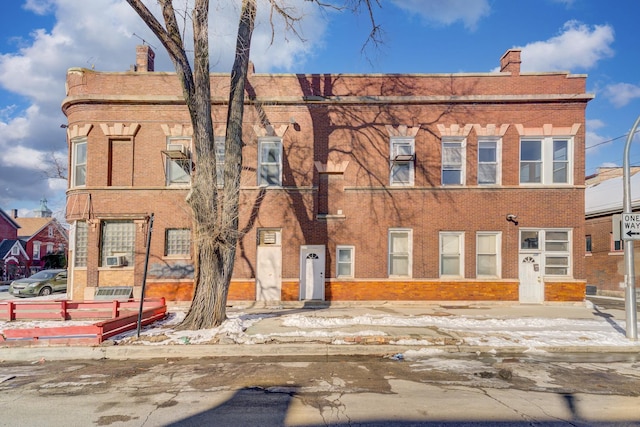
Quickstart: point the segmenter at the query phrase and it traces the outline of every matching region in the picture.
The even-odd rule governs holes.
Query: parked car
[[[49,270],[43,270],[27,278],[18,279],[13,281],[9,288],[9,293],[14,296],[23,297],[43,296],[52,294],[54,292],[66,292],[67,288],[67,269],[51,269]]]

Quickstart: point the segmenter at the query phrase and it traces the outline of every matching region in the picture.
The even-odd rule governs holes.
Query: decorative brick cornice
[[[275,128],[270,125],[263,126],[256,124],[253,127],[254,131],[258,137],[278,137],[282,138],[286,132],[289,127],[290,126],[285,124]]]
[[[85,124],[83,125],[72,125],[67,128],[67,135],[69,139],[79,138],[82,137],[86,137],[94,125],[90,124]]]
[[[314,164],[319,174],[340,174],[345,172],[348,165],[349,161],[345,160],[341,161],[335,161],[329,160],[325,163],[320,162],[315,160]]]
[[[503,125],[488,124],[484,127],[479,124],[473,124],[473,127],[477,135],[481,137],[500,137],[504,136],[509,127],[509,124],[501,124]]]
[[[389,125],[384,125],[390,137],[415,137],[420,129],[420,126],[411,127],[404,125],[400,125],[396,127]]]
[[[466,138],[469,134],[474,125],[470,124],[467,124],[463,126],[456,124],[452,124],[448,127],[442,124],[437,124],[437,128],[440,133],[443,137],[447,136],[452,137],[464,137]]]
[[[166,137],[193,136],[193,127],[189,125],[176,124],[172,125],[166,124],[160,124],[161,127]]]
[[[569,127],[561,127],[555,126],[555,127],[551,124],[545,124],[541,127],[526,128],[521,124],[514,124],[520,136],[541,136],[545,137],[556,136],[572,136],[576,135],[581,125],[582,124],[576,123]]]
[[[134,123],[128,125],[123,123],[113,123],[109,124],[105,123],[101,123],[100,126],[105,136],[121,136],[132,137],[136,134],[140,127],[140,124]]]

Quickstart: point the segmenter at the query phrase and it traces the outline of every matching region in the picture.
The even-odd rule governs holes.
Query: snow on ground
[[[389,336],[384,330],[389,327],[407,328],[407,334],[420,335],[428,329],[432,336],[438,334],[443,337],[454,337],[466,345],[500,348],[517,346],[535,349],[572,346],[578,347],[591,346],[637,346],[640,350],[640,342],[629,340],[625,335],[625,322],[610,318],[597,318],[573,319],[524,317],[494,318],[482,316],[451,316],[368,314],[344,316],[344,311],[339,317],[319,316],[315,312],[289,314],[285,312],[256,314],[240,312],[228,312],[228,320],[217,328],[194,331],[178,331],[174,329],[185,316],[184,311],[169,311],[165,319],[142,329],[141,339],[137,340],[135,330],[117,336],[113,340],[121,344],[159,345],[212,343],[224,341],[228,343],[253,344],[268,342],[273,339],[288,337],[303,340],[328,339],[334,344],[353,344],[353,340],[342,339],[352,336]],[[37,327],[47,327],[90,324],[94,322],[60,321],[6,322],[0,320],[0,334],[6,328]],[[417,339],[391,341],[391,344],[416,346],[416,352],[421,346],[429,347],[429,340]],[[269,321],[269,327],[259,328],[259,334],[248,329],[262,321]],[[63,299],[59,294],[45,298],[52,299]]]

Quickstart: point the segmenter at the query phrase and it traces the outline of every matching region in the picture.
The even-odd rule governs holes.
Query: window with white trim
[[[107,266],[106,258],[109,256],[124,256],[127,265],[132,266],[134,261],[135,225],[133,221],[127,220],[107,220],[102,222],[101,249],[101,266]]]
[[[88,231],[87,221],[77,221],[75,225],[75,242],[74,265],[77,267],[87,267]]]
[[[33,242],[33,259],[36,260],[40,260],[41,254],[40,256],[41,243],[39,242]]]
[[[440,277],[464,277],[464,232],[440,232],[439,237],[440,242],[439,246],[440,250]]]
[[[414,178],[415,142],[414,138],[400,137],[392,137],[390,140],[390,161],[391,165],[390,178],[390,185],[395,186],[414,186]]]
[[[190,138],[184,137],[169,137],[167,140],[167,147],[165,153],[167,154],[166,165],[166,186],[188,185],[191,181],[191,176],[192,162],[188,152],[191,142]]]
[[[462,138],[455,138],[447,137],[442,139],[442,178],[442,185],[465,185],[465,172],[466,150],[466,140]]]
[[[18,243],[16,243],[11,249],[11,255],[18,255],[20,251],[19,248]]]
[[[572,184],[572,139],[568,138],[556,138],[546,137],[544,138],[522,138],[520,142],[520,184],[540,184],[544,185],[559,184]]]
[[[261,138],[258,142],[259,149],[258,156],[258,186],[282,186],[282,160],[283,150],[281,138]]]
[[[52,243],[47,243],[46,248],[46,254],[48,255],[54,253],[54,244]]]
[[[354,278],[354,246],[339,245],[336,249],[336,278]]]
[[[544,267],[544,275],[549,276],[569,276],[572,274],[571,267],[571,230],[565,229],[539,229],[537,230],[520,230],[520,253],[533,252],[541,253]]]
[[[72,141],[72,154],[71,183],[73,187],[86,186],[87,150],[87,142],[86,138],[76,140]]]
[[[54,237],[54,228],[53,226],[49,226],[48,229],[48,237]]]
[[[224,172],[225,150],[225,137],[221,136],[216,136],[214,139],[214,145],[216,164],[216,180],[218,187],[222,187],[224,183]]]
[[[545,245],[544,249],[545,263],[545,275],[551,275],[568,276],[570,273],[570,233],[566,230],[544,230],[544,239]]]
[[[488,277],[499,278],[501,275],[501,233],[497,232],[478,232],[476,235],[476,277]]]
[[[390,229],[388,236],[388,271],[390,277],[412,277],[412,229]]]
[[[166,229],[165,242],[165,256],[189,256],[191,244],[190,240],[191,236],[191,229]]]
[[[491,185],[500,184],[501,179],[500,174],[501,170],[500,157],[501,142],[500,139],[479,139],[478,144],[478,164],[477,179],[479,185]]]

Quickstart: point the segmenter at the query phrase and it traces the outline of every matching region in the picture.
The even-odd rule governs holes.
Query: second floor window
[[[214,142],[214,146],[216,162],[216,179],[218,187],[222,187],[224,183],[224,172],[225,150],[225,137],[215,137]]]
[[[520,143],[520,184],[541,184],[545,185],[558,184],[570,184],[572,181],[571,140],[564,138],[532,138],[528,139],[522,139]]]
[[[391,164],[390,185],[405,186],[410,186],[414,184],[414,169],[415,147],[415,143],[413,138],[391,138],[390,145],[390,160]]]
[[[259,140],[258,167],[258,185],[263,186],[282,186],[282,156],[283,152],[282,147],[282,140],[279,138],[264,138]]]
[[[176,139],[170,137],[167,141],[167,148],[165,153],[167,153],[166,174],[167,185],[187,185],[190,183],[191,161],[188,151],[190,144],[190,140],[183,138]]]
[[[87,143],[86,138],[73,142],[72,163],[72,175],[71,179],[73,187],[86,186],[87,148]]]
[[[497,140],[479,140],[478,145],[478,169],[477,176],[479,185],[486,185],[499,184],[499,145]]]
[[[464,185],[465,181],[465,172],[464,168],[465,160],[465,140],[452,138],[442,138],[442,185]]]

